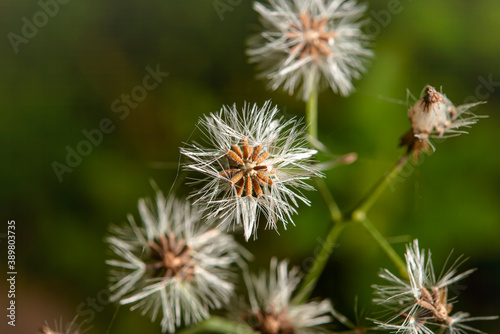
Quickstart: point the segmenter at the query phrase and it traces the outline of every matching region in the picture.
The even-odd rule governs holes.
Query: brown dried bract
[[[452,319],[449,315],[453,305],[447,302],[447,287],[443,287],[439,289],[436,287],[431,288],[432,294],[426,287],[420,288],[421,295],[419,299],[417,299],[417,305],[421,306],[426,312],[421,314],[416,318],[406,313],[401,313],[400,316],[404,318],[419,324],[424,325],[428,320],[432,320],[438,323],[449,325],[452,321]]]
[[[421,293],[421,298],[417,301],[419,305],[429,311],[434,319],[441,323],[449,324],[452,320],[449,314],[452,309],[452,304],[447,303],[447,287],[443,287],[439,289],[437,287],[433,287],[430,293],[426,288],[423,287],[420,289]]]
[[[221,176],[229,178],[231,184],[236,187],[237,196],[242,196],[244,191],[246,196],[253,196],[254,192],[258,196],[262,196],[263,192],[261,186],[270,186],[274,183],[268,175],[276,173],[273,169],[265,164],[269,156],[269,152],[265,152],[261,154],[262,148],[259,144],[254,147],[249,145],[247,140],[243,139],[241,143],[241,148],[237,145],[233,145],[232,150],[226,151],[226,157],[230,163],[230,167],[219,173]]]
[[[415,136],[414,132],[411,129],[403,135],[400,139],[400,147],[407,146],[407,153],[409,154],[413,151],[413,157],[415,162],[419,162],[418,161],[422,152],[429,152],[429,143],[425,140],[421,140]]]
[[[168,278],[173,277],[179,278],[190,281],[194,278],[194,263],[191,256],[191,249],[182,238],[176,239],[174,234],[171,233],[167,235],[162,235],[158,238],[158,242],[149,242],[149,245],[152,251],[152,259],[157,261],[147,264],[146,268],[150,270],[155,270],[155,276]]]

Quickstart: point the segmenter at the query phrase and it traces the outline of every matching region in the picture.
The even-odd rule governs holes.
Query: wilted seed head
[[[430,86],[426,86],[422,98],[412,107],[408,110],[408,116],[410,119],[415,137],[421,140],[428,139],[433,132],[439,137],[443,136],[446,129],[448,129],[456,118],[456,109],[451,102],[447,99],[441,93],[437,92],[435,88]]]
[[[345,96],[349,95],[354,89],[352,81],[359,78],[365,69],[364,64],[367,58],[372,56],[372,52],[366,49],[368,37],[361,32],[361,28],[367,21],[358,21],[366,10],[366,6],[357,4],[355,0],[329,0],[325,1],[315,0],[269,0],[269,6],[255,1],[254,8],[259,14],[265,30],[260,34],[250,39],[248,53],[251,62],[259,63],[262,70],[261,76],[269,81],[269,86],[273,91],[281,87],[291,95],[299,88],[302,100],[307,100],[314,89],[330,86],[334,92],[338,92]]]
[[[406,133],[401,139],[401,146],[407,146],[409,152],[413,150],[415,159],[418,160],[419,156],[422,151],[427,151],[431,146],[434,151],[434,147],[430,141],[430,138],[445,138],[459,135],[468,132],[461,130],[457,130],[461,127],[469,127],[474,124],[481,118],[486,116],[478,116],[471,112],[470,109],[484,102],[475,103],[463,105],[456,107],[443,93],[439,92],[433,87],[428,85],[424,88],[422,96],[414,105],[409,108],[408,114],[411,124],[411,130]]]

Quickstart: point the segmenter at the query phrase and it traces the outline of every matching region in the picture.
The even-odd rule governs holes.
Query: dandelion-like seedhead
[[[375,321],[381,329],[391,329],[398,333],[409,334],[430,334],[434,333],[459,334],[464,334],[469,332],[482,333],[482,332],[467,325],[467,322],[478,320],[492,320],[498,317],[472,317],[467,313],[463,312],[451,313],[456,298],[448,298],[449,287],[472,273],[475,269],[468,270],[462,273],[457,272],[458,266],[464,261],[460,256],[447,270],[443,270],[440,276],[436,278],[430,252],[429,250],[426,257],[425,251],[419,249],[418,240],[414,240],[412,244],[407,246],[406,261],[409,281],[402,280],[385,268],[378,276],[388,281],[391,285],[373,285],[377,297],[374,301],[387,307],[391,316],[387,322]]]
[[[142,314],[150,313],[153,322],[160,312],[162,331],[174,332],[176,326],[180,326],[182,322],[187,326],[208,317],[210,308],[219,308],[228,302],[234,291],[232,266],[241,260],[240,248],[232,237],[216,229],[210,229],[204,224],[200,224],[201,214],[189,201],[171,198],[167,200],[159,191],[155,201],[140,199],[138,207],[143,224],[139,226],[130,214],[128,218],[130,224],[123,227],[111,226],[111,235],[106,239],[111,249],[119,258],[106,261],[112,268],[110,278],[112,295],[110,300],[118,301],[122,304],[132,304],[131,310],[142,309]]]
[[[268,101],[260,108],[256,105],[250,106],[245,104],[240,114],[236,107],[223,107],[219,113],[213,113],[202,118],[198,126],[205,135],[210,147],[205,147],[195,143],[180,149],[181,153],[191,160],[184,166],[187,170],[200,172],[203,176],[194,182],[204,184],[202,188],[194,192],[195,202],[205,209],[207,217],[220,219],[219,228],[242,227],[247,241],[253,233],[256,238],[259,216],[263,214],[267,220],[267,228],[277,229],[277,222],[281,221],[285,229],[288,223],[293,223],[291,215],[296,213],[298,201],[310,204],[298,189],[312,190],[313,188],[303,181],[320,174],[311,164],[311,158],[317,151],[308,149],[303,127],[294,119],[277,118],[278,109]]]
[[[250,39],[247,53],[250,57],[250,62],[260,63],[262,70],[261,76],[269,81],[269,88],[275,90],[281,87],[291,95],[300,87],[300,95],[303,100],[307,100],[315,87],[325,87],[329,85],[334,92],[340,92],[343,96],[347,96],[354,90],[353,79],[359,79],[365,69],[364,65],[367,58],[372,56],[372,52],[366,48],[369,38],[360,31],[366,21],[358,21],[365,13],[367,6],[357,4],[355,0],[269,0],[269,7],[258,2],[254,2],[254,8],[259,14],[265,30],[260,34]]]
[[[237,320],[245,323],[258,333],[267,334],[308,334],[325,333],[326,329],[322,325],[332,322],[332,306],[328,300],[297,305],[291,304],[292,295],[300,281],[299,267],[289,269],[286,261],[278,262],[276,258],[272,258],[269,272],[262,271],[259,275],[245,273],[245,279],[248,296],[241,299],[239,303],[235,303],[235,309],[232,314]]]
[[[409,108],[408,113],[412,128],[402,139],[402,145],[407,145],[409,150],[413,150],[417,160],[422,150],[428,150],[429,146],[433,147],[430,138],[445,138],[459,135],[467,132],[458,128],[469,127],[485,116],[478,116],[471,112],[470,109],[484,102],[480,102],[461,105],[457,107],[442,93],[438,92],[433,86],[426,86],[423,91],[422,96],[414,105]]]

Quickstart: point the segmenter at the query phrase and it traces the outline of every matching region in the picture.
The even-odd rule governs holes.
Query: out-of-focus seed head
[[[281,87],[291,95],[298,91],[299,97],[306,101],[314,89],[329,87],[335,92],[347,97],[354,89],[352,81],[360,78],[365,69],[366,60],[374,54],[367,49],[369,38],[360,30],[368,20],[360,20],[368,7],[353,0],[269,0],[268,4],[254,2],[254,9],[259,13],[264,29],[262,33],[250,39],[247,53],[250,57],[250,62],[258,63],[262,71],[260,76],[268,81],[268,87],[274,91]]]

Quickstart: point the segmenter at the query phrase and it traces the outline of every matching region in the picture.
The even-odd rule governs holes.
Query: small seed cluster
[[[250,146],[247,139],[241,140],[241,149],[239,145],[233,145],[232,150],[228,150],[225,155],[230,164],[229,168],[219,174],[224,177],[228,177],[231,183],[236,189],[237,196],[241,197],[245,192],[245,196],[253,196],[254,194],[258,197],[263,195],[263,191],[261,186],[269,186],[273,185],[273,181],[267,176],[276,173],[272,167],[267,165],[270,152],[262,152],[262,145]]]
[[[155,260],[147,265],[147,269],[155,271],[154,276],[157,277],[174,277],[189,281],[194,278],[194,269],[195,267],[191,255],[191,250],[189,246],[187,246],[185,240],[181,238],[176,239],[175,234],[171,233],[167,235],[160,235],[157,242],[149,242],[149,245],[152,251],[151,259]]]
[[[310,55],[315,61],[319,60],[320,56],[330,56],[331,52],[329,44],[332,44],[337,35],[336,33],[327,31],[327,18],[322,18],[312,17],[307,11],[299,16],[301,24],[299,25],[294,23],[290,24],[290,28],[286,35],[293,46],[291,47],[290,52],[291,54],[298,53],[300,60]]]

